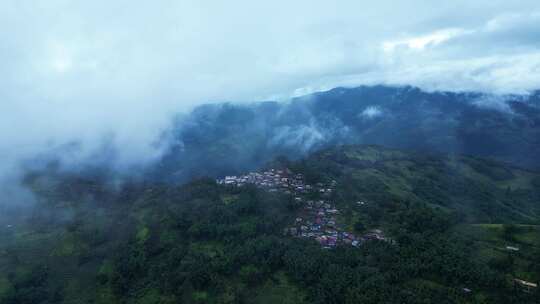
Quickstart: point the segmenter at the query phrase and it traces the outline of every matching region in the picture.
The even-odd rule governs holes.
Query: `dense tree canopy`
[[[301,162],[285,164],[315,182],[336,179],[338,186],[331,198],[343,209],[342,220],[358,231],[380,228],[392,237],[386,241],[369,240],[358,247],[344,245],[328,251],[312,240],[284,236],[283,230],[294,218],[299,205],[288,194],[267,192],[252,186],[232,187],[217,184],[211,179],[200,179],[184,185],[126,183],[120,190],[110,188],[100,180],[89,181],[59,178],[56,188],[43,195],[42,208],[30,220],[43,223],[41,232],[27,231],[23,234],[1,235],[6,244],[0,253],[0,264],[5,275],[0,275],[0,298],[3,303],[71,303],[75,301],[100,303],[276,303],[278,298],[281,303],[538,303],[538,291],[525,292],[513,283],[514,276],[537,282],[540,278],[539,249],[513,252],[497,249],[488,255],[485,247],[466,233],[485,226],[470,225],[455,207],[456,194],[461,199],[471,201],[491,194],[495,200],[503,199],[506,191],[485,192],[481,186],[457,182],[449,188],[439,185],[441,165],[441,159],[409,157],[406,162],[415,163],[416,173],[429,170],[430,180],[422,173],[415,182],[409,179],[414,195],[407,196],[393,188],[391,177],[404,176],[408,169],[391,172],[389,163],[368,164],[350,157],[354,149],[316,156]],[[513,224],[511,214],[495,237],[527,249],[525,237],[534,237],[535,226]],[[61,205],[71,209],[69,217],[48,217],[48,212]],[[368,179],[357,170],[374,169],[386,174],[377,174],[378,179]],[[488,217],[482,206],[474,205],[468,209],[481,219]],[[441,193],[436,201],[421,187],[432,187],[434,193]],[[504,217],[497,207],[492,206],[494,217]],[[518,209],[527,201],[516,195]],[[399,161],[404,162],[406,156],[400,155]],[[284,164],[283,159],[272,165]]]

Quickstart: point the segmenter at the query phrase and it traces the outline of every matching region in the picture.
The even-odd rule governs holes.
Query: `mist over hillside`
[[[381,304],[540,304],[540,0],[369,1],[345,0],[337,2],[316,0],[230,1],[181,0],[133,1],[1,0],[0,13],[0,304]]]
[[[152,171],[154,176],[174,181],[182,181],[195,176],[216,176],[236,173],[256,168],[280,155],[294,159],[321,148],[342,144],[375,144],[390,147],[448,154],[466,154],[491,158],[527,168],[539,168],[540,162],[536,156],[540,154],[540,104],[538,92],[528,95],[494,95],[479,93],[428,92],[414,87],[363,86],[355,88],[338,88],[293,99],[288,102],[263,102],[247,104],[223,103],[200,106],[187,115],[179,117],[169,133],[172,140],[170,148]]]
[[[333,143],[376,143],[396,147],[479,154],[523,165],[534,163],[530,156],[537,151],[534,130],[537,124],[530,106],[508,105],[503,101],[521,98],[503,94],[527,94],[540,87],[538,24],[540,20],[538,0],[524,0],[517,3],[499,0],[460,1],[450,4],[431,3],[421,0],[406,3],[346,1],[340,5],[322,1],[275,1],[265,4],[239,0],[220,3],[188,0],[138,4],[125,0],[114,2],[99,0],[87,3],[56,0],[25,3],[7,0],[0,5],[0,27],[13,30],[1,32],[0,65],[3,69],[0,82],[0,192],[5,194],[2,204],[26,202],[31,195],[18,187],[26,172],[53,162],[62,170],[98,174],[186,181],[191,176],[224,174],[258,166],[279,153],[293,158]],[[417,87],[432,93],[408,91],[401,88],[350,90],[341,98],[337,89],[324,93],[309,94],[338,87],[381,85]],[[477,106],[443,106],[446,99],[468,100]],[[262,100],[284,100],[306,95],[290,102],[250,104]],[[230,105],[203,105],[215,101],[232,101]],[[525,131],[514,139],[515,128],[523,126]],[[178,114],[177,123],[171,128],[171,119]],[[519,115],[504,115],[498,112],[513,112]],[[472,93],[438,93],[443,91]]]
[[[0,170],[4,197],[2,205],[32,205],[33,195],[21,184],[28,172],[58,172],[107,179],[112,185],[132,181],[183,183],[198,177],[219,177],[257,169],[281,155],[294,160],[324,148],[346,144],[371,144],[394,148],[432,153],[468,155],[488,158],[531,170],[540,168],[538,157],[540,153],[540,90],[526,95],[500,95],[475,92],[451,92],[427,91],[411,86],[380,86],[340,87],[283,101],[249,102],[224,102],[201,105],[188,112],[170,112],[172,118],[146,149],[136,145],[118,145],[113,135],[100,139],[97,150],[86,151],[83,143],[75,141],[33,156],[29,155],[21,166],[12,168],[13,175]],[[131,161],[124,161],[127,154],[133,155]],[[4,166],[11,165],[9,156]],[[138,154],[146,155],[139,159]]]

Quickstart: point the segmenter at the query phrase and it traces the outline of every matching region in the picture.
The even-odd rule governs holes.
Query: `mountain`
[[[372,200],[379,202],[406,201],[428,205],[455,212],[461,221],[472,223],[513,223],[511,222],[538,224],[540,219],[540,191],[540,176],[538,172],[521,169],[510,165],[476,157],[457,155],[449,155],[445,156],[384,148],[376,146],[339,146],[315,153],[301,162],[307,170],[324,174],[329,174],[343,185],[341,191],[346,197],[342,200],[349,202]]]
[[[338,144],[373,144],[396,148],[430,152],[465,154],[489,158],[528,168],[540,168],[538,157],[540,153],[540,100],[538,91],[526,96],[509,95],[501,96],[478,93],[426,92],[414,87],[363,86],[355,88],[340,88],[296,98],[289,102],[265,102],[250,104],[225,103],[200,106],[187,115],[179,117],[169,133],[173,143],[153,172],[153,176],[167,180],[182,181],[195,176],[219,176],[256,168],[279,155],[286,155],[291,158],[298,158],[312,151]]]
[[[37,172],[28,176],[26,182],[37,197],[36,205],[28,212],[10,215],[9,224],[0,228],[0,303],[7,303],[292,303],[538,303],[538,292],[525,293],[513,278],[534,282],[540,281],[540,238],[538,200],[540,196],[539,174],[489,160],[466,156],[430,154],[371,146],[348,145],[324,149],[296,161],[279,157],[265,166],[270,180],[281,182],[272,172],[285,172],[291,179],[302,180],[302,190],[292,192],[248,184],[239,187],[216,183],[214,179],[198,179],[180,186],[169,183],[130,181],[119,183],[75,173]],[[310,236],[284,234],[284,229],[308,219],[308,206],[321,200],[332,206],[314,211],[321,213],[335,207],[333,229],[364,237],[358,247],[340,243],[334,248],[324,248]],[[383,240],[368,238],[383,233]]]

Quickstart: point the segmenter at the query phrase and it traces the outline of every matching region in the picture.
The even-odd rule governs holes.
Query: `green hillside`
[[[343,202],[363,200],[371,200],[379,204],[398,200],[425,204],[455,213],[460,220],[471,223],[507,223],[536,224],[540,223],[540,174],[483,159],[473,157],[428,155],[389,149],[373,146],[344,146],[317,153],[299,164],[307,170],[341,179]]]
[[[366,303],[538,303],[539,291],[525,292],[513,282],[515,278],[533,282],[540,281],[540,240],[538,236],[538,200],[540,191],[537,174],[475,158],[429,156],[375,147],[347,146],[319,152],[306,159],[295,162],[280,158],[268,166],[302,174],[310,184],[336,182],[335,190],[330,193],[307,192],[301,196],[308,200],[330,200],[340,211],[335,220],[349,230],[361,234],[376,229],[383,231],[387,240],[365,240],[360,246],[340,245],[332,249],[325,249],[312,239],[284,235],[283,230],[291,224],[303,207],[294,196],[280,191],[271,192],[248,185],[239,187],[218,184],[212,179],[200,179],[181,186],[138,182],[111,183],[106,180],[49,172],[30,175],[26,180],[38,199],[31,211],[5,216],[0,231],[0,303]],[[508,250],[507,245],[519,250]]]

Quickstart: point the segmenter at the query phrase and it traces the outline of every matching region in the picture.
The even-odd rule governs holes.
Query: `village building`
[[[525,292],[529,293],[535,290],[539,286],[535,283],[529,282],[519,279],[515,278],[514,281],[516,286],[520,288]]]

